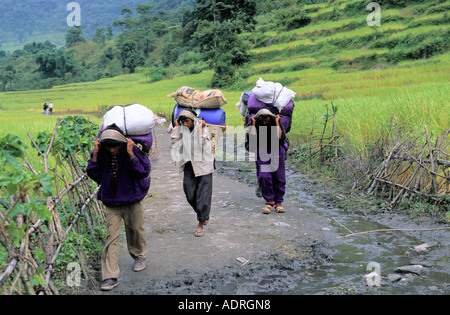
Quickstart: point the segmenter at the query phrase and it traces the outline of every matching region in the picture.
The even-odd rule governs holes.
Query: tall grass
[[[320,119],[325,113],[325,104],[332,102],[338,107],[337,120],[337,131],[354,150],[360,150],[369,142],[377,140],[382,129],[389,124],[391,115],[395,115],[400,123],[404,123],[407,128],[422,130],[424,122],[428,125],[429,129],[437,132],[450,127],[450,103],[448,97],[450,93],[450,71],[450,53],[425,60],[402,62],[397,67],[380,70],[371,70],[352,72],[341,72],[326,68],[318,68],[299,71],[280,73],[269,73],[262,76],[267,81],[292,80],[288,87],[297,92],[296,106],[294,114],[291,136],[294,142],[306,141],[311,130],[313,118],[320,124]],[[249,78],[248,82],[255,82],[260,77],[256,75]],[[236,123],[240,123],[238,118],[234,118]]]
[[[2,110],[0,113],[0,138],[5,136],[8,134],[14,134],[23,140],[26,145],[26,151],[25,155],[34,166],[38,169],[42,160],[38,155],[38,153],[32,144],[27,134],[28,132],[33,138],[40,132],[45,131],[52,132],[55,126],[58,116],[46,116],[40,113],[30,113],[13,110]]]

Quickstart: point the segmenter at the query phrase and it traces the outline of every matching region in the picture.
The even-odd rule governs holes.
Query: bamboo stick
[[[436,180],[435,171],[435,164],[433,156],[433,151],[431,147],[430,137],[429,136],[428,132],[428,128],[426,124],[424,124],[427,141],[429,152],[431,163],[432,181],[433,193],[437,193],[438,191]]]
[[[450,227],[444,227],[442,228],[438,228],[418,229],[404,229],[400,228],[388,229],[380,229],[368,231],[352,233],[344,236],[337,237],[337,239],[340,239],[350,237],[352,236],[365,234],[378,232],[382,232],[401,231],[430,231],[445,230],[450,229]]]
[[[423,193],[419,191],[406,187],[403,185],[393,182],[378,178],[377,180],[388,184],[402,188],[404,188],[407,190],[423,196],[428,197],[434,200],[438,200],[436,199],[443,196],[440,195],[435,195],[431,194]]]
[[[415,159],[414,158],[409,156],[393,155],[392,158],[394,159],[398,159],[406,161],[410,161],[417,162],[419,161]],[[438,159],[434,161],[437,165],[449,166],[450,168],[450,161],[442,160]],[[428,164],[431,164],[432,162],[432,161],[428,159],[422,160],[421,158],[420,162]]]

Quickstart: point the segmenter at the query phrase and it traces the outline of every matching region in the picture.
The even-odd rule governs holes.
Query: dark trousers
[[[196,177],[193,170],[192,165],[189,161],[184,168],[183,189],[185,193],[187,200],[197,214],[197,218],[199,222],[203,222],[209,220],[210,211],[211,207],[212,195],[212,174]]]

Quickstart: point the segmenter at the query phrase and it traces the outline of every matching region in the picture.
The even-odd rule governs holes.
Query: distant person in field
[[[183,189],[186,196],[187,200],[196,213],[198,222],[197,229],[194,234],[197,238],[204,236],[204,227],[209,221],[212,198],[212,190],[214,166],[214,160],[209,131],[204,120],[198,118],[195,112],[189,108],[181,111],[178,117],[175,121],[175,128],[172,132],[171,137],[171,141],[172,157],[179,163],[180,171],[184,173],[183,182]]]
[[[251,117],[251,123],[247,135],[248,136],[247,147],[248,151],[256,153],[256,169],[259,186],[261,190],[261,194],[266,203],[263,209],[263,214],[269,214],[274,208],[277,213],[282,213],[286,212],[282,204],[284,200],[286,182],[285,169],[285,134],[283,126],[280,122],[280,116],[274,114],[267,109],[260,109],[256,115]]]
[[[48,107],[49,107],[47,103],[44,103],[43,108],[45,115],[48,115]]]
[[[131,139],[125,137],[120,129],[114,124],[105,128],[95,142],[94,150],[88,163],[87,170],[88,176],[101,186],[98,197],[106,207],[107,237],[101,261],[102,267],[102,281],[101,289],[106,291],[111,290],[117,285],[120,272],[118,263],[121,222],[124,221],[128,250],[135,262],[133,267],[134,271],[141,271],[145,269],[148,250],[144,228],[144,214],[142,201],[147,194],[150,186],[150,175],[151,165],[147,155],[140,150]]]
[[[48,106],[50,115],[52,115],[53,111],[54,105],[51,101]]]

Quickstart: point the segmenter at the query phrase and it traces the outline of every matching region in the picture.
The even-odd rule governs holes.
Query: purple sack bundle
[[[248,123],[251,124],[251,117],[255,115],[259,110],[264,108],[269,110],[276,115],[280,114],[280,121],[283,126],[286,133],[290,132],[291,126],[291,122],[293,111],[295,106],[293,101],[291,101],[283,108],[281,112],[272,104],[266,104],[258,100],[255,95],[251,95],[248,100],[247,106],[250,113],[249,119]]]

